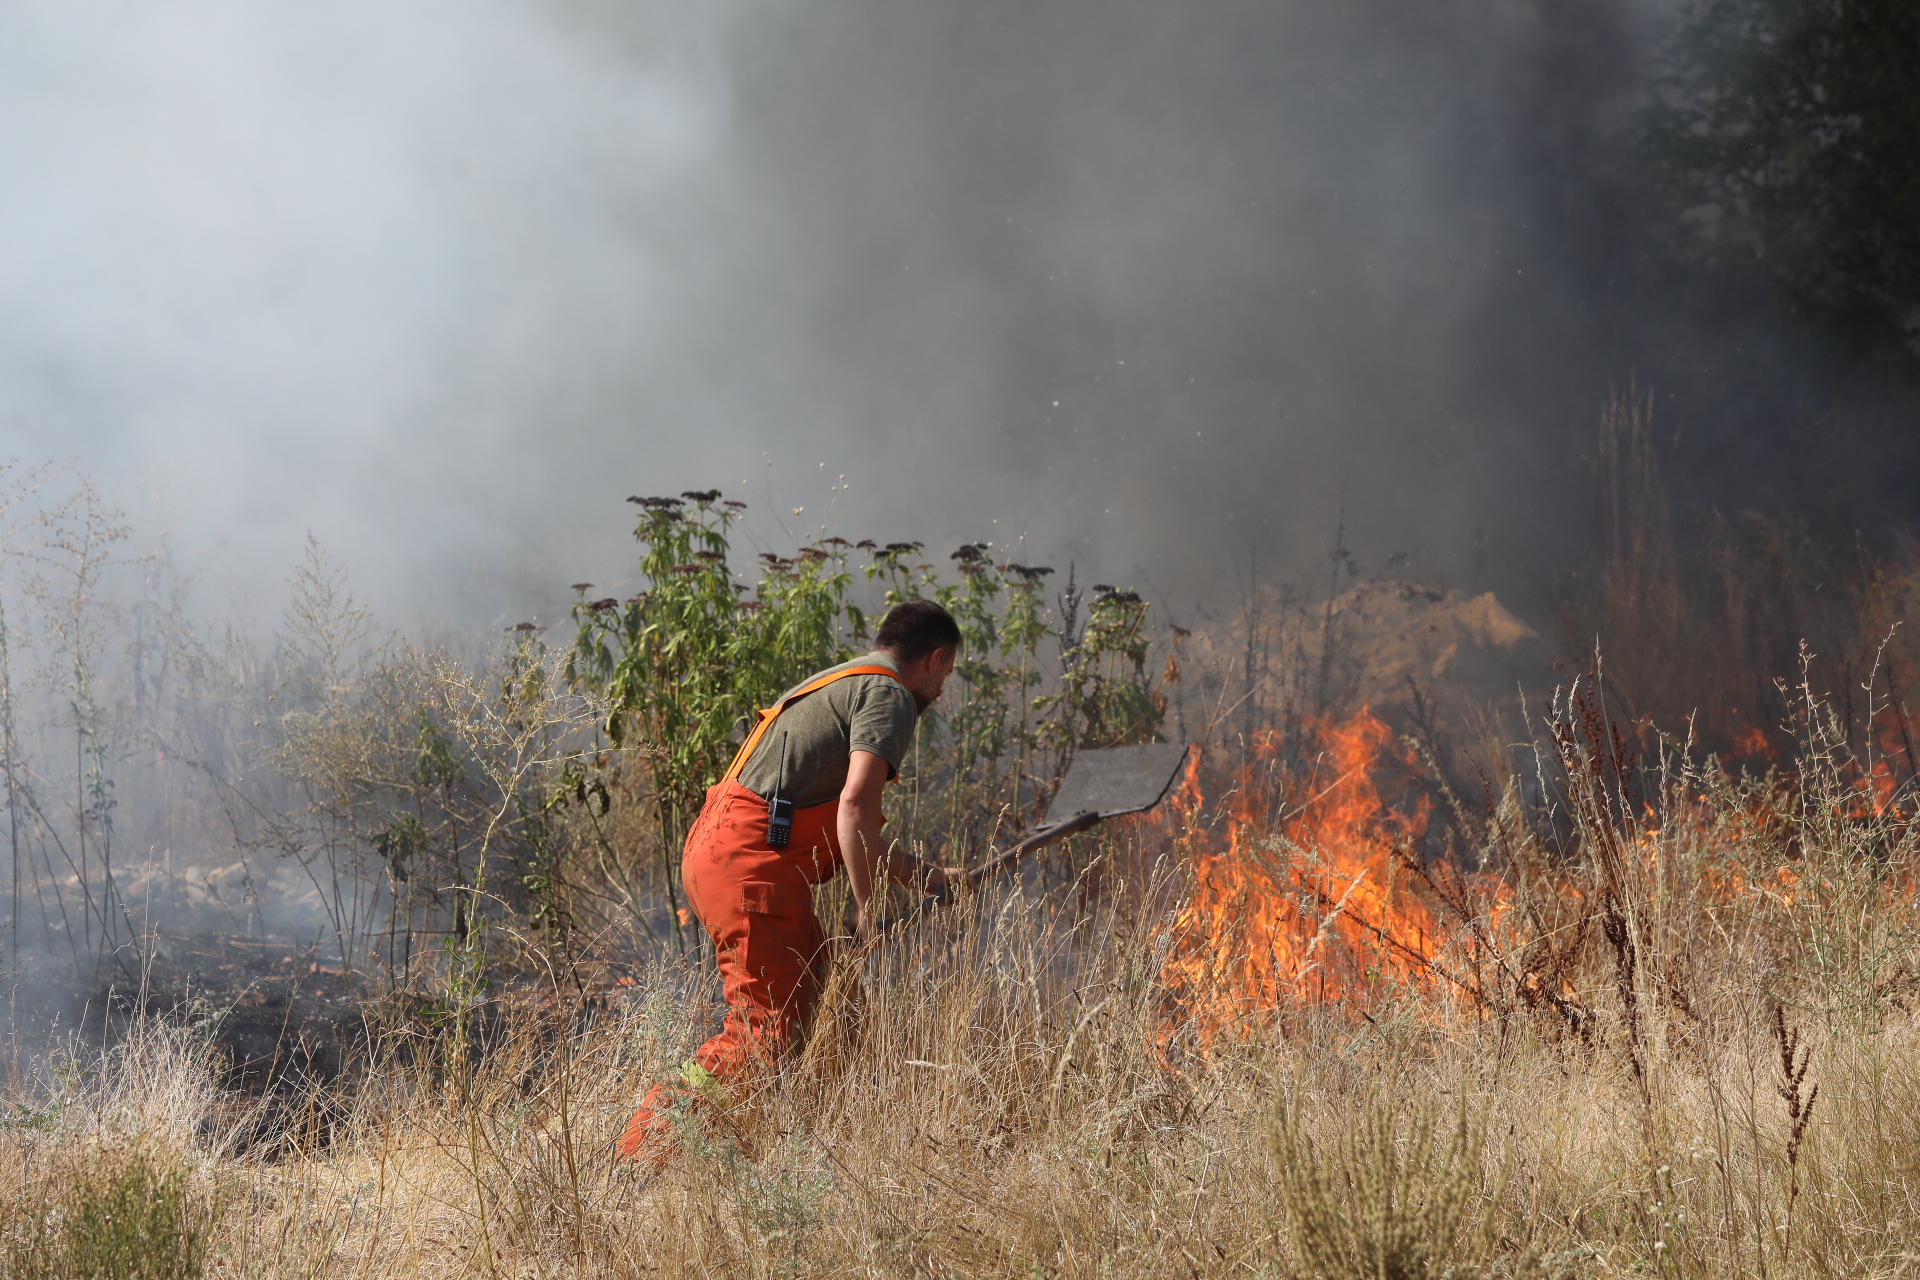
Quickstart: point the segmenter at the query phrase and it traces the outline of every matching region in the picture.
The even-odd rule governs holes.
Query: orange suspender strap
[[[773,721],[794,702],[840,679],[861,675],[881,675],[900,681],[899,675],[891,669],[880,665],[865,665],[832,672],[811,682],[784,698],[774,707],[762,709],[758,712],[760,719],[737,753],[722,780],[731,781],[741,772]]]

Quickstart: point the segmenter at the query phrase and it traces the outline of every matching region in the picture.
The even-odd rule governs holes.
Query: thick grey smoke
[[[576,577],[616,585],[625,560],[626,496],[715,484],[802,529],[830,516],[849,537],[1011,540],[1189,602],[1246,570],[1303,566],[1325,552],[1341,510],[1363,554],[1427,546],[1449,572],[1526,578],[1572,541],[1567,514],[1604,387],[1637,371],[1621,304],[1607,302],[1610,211],[1596,203],[1608,113],[1619,111],[1649,29],[1629,5],[1088,0],[855,0],[705,5],[467,0],[289,6],[189,0],[160,9],[102,0],[44,0],[0,9],[0,445],[19,457],[74,456],[121,495],[143,494],[186,556],[270,590],[309,529],[347,562],[390,619],[487,620],[555,609]]]

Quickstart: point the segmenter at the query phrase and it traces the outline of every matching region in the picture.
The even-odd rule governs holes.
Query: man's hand
[[[850,753],[847,780],[840,797],[836,825],[842,861],[845,865],[858,914],[860,938],[865,941],[871,938],[874,889],[883,865],[887,879],[932,894],[959,887],[964,877],[960,868],[942,868],[887,847],[881,836],[882,811],[881,796],[890,768],[883,756],[857,749]]]
[[[920,887],[929,895],[952,891],[957,892],[964,883],[965,878],[964,869],[957,867],[940,867],[923,864],[924,872]]]

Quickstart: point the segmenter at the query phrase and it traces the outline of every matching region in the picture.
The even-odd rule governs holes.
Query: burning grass
[[[1227,799],[1223,838],[1207,840],[1191,827],[1199,802],[1197,768],[1190,772],[1184,801],[1194,889],[1171,923],[1173,948],[1163,979],[1201,1041],[1298,1004],[1364,1001],[1367,989],[1384,981],[1417,986],[1433,972],[1439,931],[1426,904],[1409,891],[1407,867],[1422,871],[1407,853],[1425,833],[1430,805],[1423,796],[1404,808],[1387,803],[1378,788],[1382,764],[1407,763],[1392,751],[1392,732],[1381,719],[1365,708],[1342,725],[1323,720],[1312,726],[1317,750],[1285,757],[1278,735],[1266,730],[1255,734],[1252,762],[1240,770]]]
[[[1160,821],[1107,833],[839,968],[807,1048],[753,1093],[684,1120],[679,1150],[657,1172],[614,1165],[611,1142],[645,1087],[675,1070],[719,1015],[697,942],[672,896],[676,832],[707,765],[661,754],[653,712],[686,712],[721,749],[735,700],[760,699],[718,650],[647,649],[648,619],[673,614],[701,644],[725,639],[739,603],[721,564],[725,519],[701,493],[643,501],[642,539],[664,566],[641,596],[582,600],[573,664],[605,651],[604,691],[522,626],[489,666],[398,644],[349,664],[363,618],[318,554],[297,585],[293,634],[240,713],[271,737],[267,753],[180,751],[212,780],[239,859],[232,883],[201,885],[238,931],[269,932],[248,858],[304,876],[337,950],[328,991],[372,993],[366,1029],[334,1037],[352,1063],[267,1076],[287,1086],[247,1091],[240,1007],[182,1029],[158,999],[113,1047],[16,1060],[0,1101],[0,1276],[1423,1275],[1897,1276],[1911,1269],[1920,1151],[1913,754],[1895,646],[1881,667],[1841,660],[1838,709],[1803,687],[1778,733],[1751,731],[1757,702],[1675,673],[1674,688],[1714,694],[1690,743],[1652,731],[1669,687],[1651,679],[1699,628],[1643,626],[1679,581],[1653,544],[1617,547],[1606,605],[1648,638],[1605,703],[1584,679],[1529,721],[1519,705],[1462,719],[1491,774],[1479,779],[1411,679],[1408,705],[1359,708],[1358,623],[1398,586],[1362,592],[1349,557],[1337,556],[1324,609],[1293,601],[1276,631],[1251,610],[1231,653],[1177,629],[1149,663],[1144,604],[1132,592],[1066,587],[1049,611],[1036,567],[993,564],[968,543],[961,586],[941,588],[911,543],[869,547],[874,590],[948,592],[977,657],[904,774],[890,830],[945,856],[977,856],[997,824],[1028,822],[1074,750],[1168,733],[1211,744]],[[180,897],[178,876],[136,882],[112,853],[102,772],[93,807],[75,809],[70,872],[55,875],[60,823],[18,828],[43,941],[127,961],[143,928],[128,904]],[[756,679],[776,690],[861,634],[841,544],[774,560],[745,616],[818,625]],[[275,1018],[272,1060],[298,1038],[291,971],[250,991]],[[1416,593],[1432,619],[1494,621],[1494,603]],[[1901,570],[1867,595],[1901,617],[1916,576]],[[1402,653],[1432,678],[1470,636],[1463,622],[1441,653]],[[619,672],[654,691],[620,711]],[[1701,743],[1770,772],[1727,773]],[[141,994],[169,972],[145,952]]]
[[[10,1275],[616,1276],[707,1275],[1906,1275],[1920,1218],[1915,841],[1900,794],[1879,795],[1816,700],[1806,701],[1795,781],[1730,777],[1683,754],[1637,758],[1579,686],[1554,705],[1543,747],[1556,804],[1530,812],[1514,791],[1448,831],[1467,845],[1436,856],[1424,809],[1394,791],[1416,764],[1370,715],[1327,724],[1306,751],[1270,743],[1212,804],[1193,785],[1165,828],[1121,832],[1080,875],[1109,877],[1089,899],[1029,881],[840,967],[808,1048],[754,1094],[684,1121],[681,1149],[658,1173],[615,1166],[609,1143],[641,1089],[682,1060],[715,1012],[699,972],[663,965],[609,1001],[560,985],[542,999],[500,1000],[484,1054],[466,1052],[456,1025],[434,1046],[381,1056],[341,1094],[326,1143],[254,1146],[201,1041],[155,1022],[108,1054],[14,1082],[0,1136],[0,1232]],[[107,1223],[156,1241],[135,1267],[93,1262],[96,1239]],[[144,1214],[103,1212],[137,1197]]]

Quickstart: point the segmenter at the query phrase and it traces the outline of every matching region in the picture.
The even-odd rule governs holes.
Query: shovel
[[[1189,750],[1185,744],[1174,743],[1082,750],[1075,757],[1040,826],[1017,844],[964,875],[970,889],[1018,865],[1024,858],[1047,845],[1093,826],[1104,819],[1151,810],[1162,800],[1185,765]],[[915,919],[931,907],[950,899],[950,891],[928,896],[900,916],[882,924],[877,932],[890,931]]]

